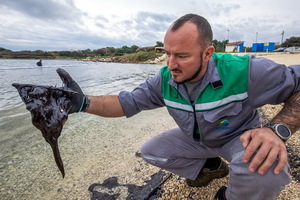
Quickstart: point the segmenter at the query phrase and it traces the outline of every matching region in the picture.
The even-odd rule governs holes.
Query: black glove
[[[76,92],[73,96],[71,100],[72,106],[70,112],[69,110],[69,114],[71,114],[75,112],[79,112],[84,111],[86,110],[89,102],[87,101],[88,99],[83,93],[80,87],[72,78],[64,69],[58,68],[57,71],[58,74],[65,85],[64,84],[64,89],[72,90]]]

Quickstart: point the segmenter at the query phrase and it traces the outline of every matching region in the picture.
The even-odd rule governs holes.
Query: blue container
[[[257,43],[253,43],[252,45],[252,49],[250,49],[254,52],[257,51]]]
[[[275,43],[273,42],[267,42],[269,43],[265,43],[264,42],[263,51],[274,51],[275,45]]]
[[[255,52],[270,51],[274,51],[275,45],[275,43],[273,42],[268,42],[264,43],[253,43],[252,47],[252,51]]]
[[[263,51],[263,43],[253,43],[252,47],[252,51],[254,52],[258,52]]]
[[[238,48],[237,47],[237,52],[244,52],[244,43],[237,44]]]

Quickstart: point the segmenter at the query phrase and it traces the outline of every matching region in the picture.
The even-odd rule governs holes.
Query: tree
[[[281,46],[284,47],[290,47],[294,46],[299,47],[300,45],[300,37],[293,37],[295,36],[291,37],[285,40],[284,44],[283,42]]]
[[[121,48],[123,53],[131,53],[131,48],[127,46],[124,46]]]
[[[121,54],[127,54],[134,53],[139,47],[136,45],[132,45],[131,47],[125,46],[120,47],[122,48],[117,48],[116,51],[116,53],[120,55]]]
[[[82,50],[78,52],[82,54],[82,56],[87,56],[91,54],[91,50],[89,49],[85,49],[87,50]]]
[[[163,47],[164,45],[164,43],[159,41],[156,41],[156,43],[155,47]]]
[[[97,55],[104,56],[106,52],[106,49],[104,48],[100,48],[102,49],[97,49],[93,51],[93,54]]]
[[[219,41],[217,40],[213,40],[213,42],[212,42],[216,52],[225,52],[225,47],[228,42],[228,40]]]
[[[0,51],[2,51],[9,50],[1,47],[0,47]]]
[[[131,53],[137,52],[136,51],[139,47],[137,45],[133,45],[129,48],[131,48]]]
[[[105,55],[114,55],[114,54],[116,51],[117,50],[113,47],[106,47],[106,49],[105,47],[106,51]]]
[[[126,50],[125,46],[121,47],[123,48],[117,48],[115,52],[115,55],[120,56],[124,54]]]

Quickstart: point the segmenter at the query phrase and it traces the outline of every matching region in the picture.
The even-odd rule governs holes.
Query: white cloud
[[[245,1],[225,0],[221,2],[216,0],[205,0],[201,1],[191,0],[166,0],[162,1],[156,0],[133,0],[129,1],[117,0],[104,1],[96,0],[14,0],[0,0],[0,18],[4,19],[0,25],[0,47],[16,50],[34,50],[38,49],[45,50],[54,50],[95,49],[110,46],[118,47],[135,45],[142,46],[154,45],[158,41],[163,41],[164,34],[169,25],[177,18],[187,13],[197,13],[208,19],[212,26],[214,33],[214,39],[220,40],[227,39],[229,30],[230,41],[245,41],[248,47],[256,40],[256,33],[258,33],[258,42],[281,42],[281,32],[285,30],[285,38],[293,36],[300,36],[300,25],[299,14],[300,0],[272,0],[251,0]]]

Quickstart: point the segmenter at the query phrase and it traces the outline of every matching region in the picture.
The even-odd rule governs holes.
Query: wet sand
[[[66,175],[63,179],[54,161],[51,148],[44,140],[40,132],[33,127],[28,126],[28,130],[23,131],[26,136],[19,136],[20,143],[14,146],[14,152],[11,160],[7,160],[1,167],[1,199],[90,199],[91,193],[87,191],[89,186],[94,183],[101,183],[106,179],[110,177],[117,176],[121,184],[129,184],[142,185],[150,178],[152,174],[157,172],[158,168],[150,166],[143,161],[140,157],[136,157],[135,154],[143,143],[158,133],[175,126],[172,120],[168,115],[166,109],[161,109],[146,111],[128,119],[124,117],[120,118],[107,119],[83,113],[70,116],[65,126],[59,139],[59,143],[62,159],[64,163]],[[4,148],[9,148],[9,144],[0,144]],[[32,123],[28,117],[24,123]],[[124,200],[125,194],[119,198]],[[26,131],[31,134],[25,134]]]

